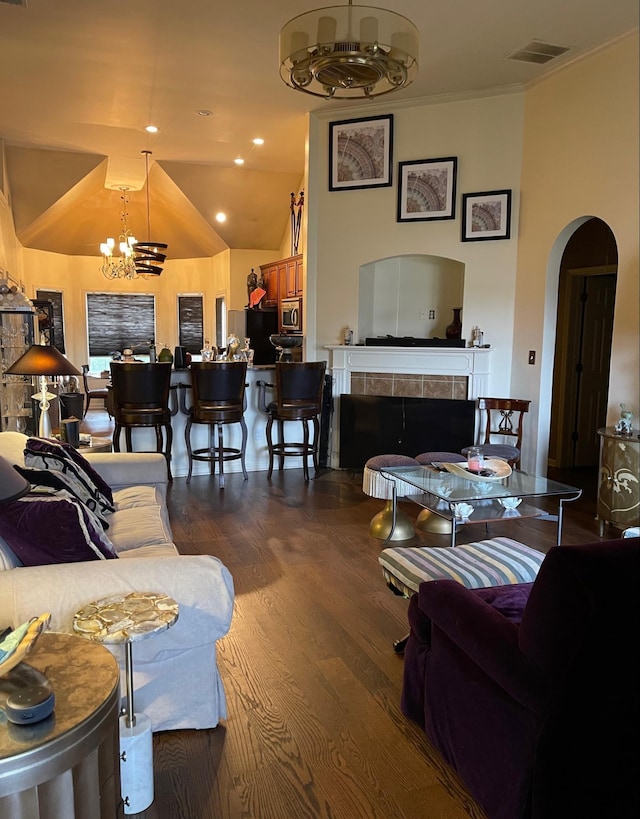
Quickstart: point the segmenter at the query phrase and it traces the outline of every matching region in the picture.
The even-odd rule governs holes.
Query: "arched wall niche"
[[[359,274],[358,324],[357,333],[359,342],[363,343],[366,337],[387,336],[411,336],[421,338],[444,338],[447,325],[451,323],[454,309],[463,306],[465,264],[450,258],[425,254],[395,256],[369,262],[360,266]]]

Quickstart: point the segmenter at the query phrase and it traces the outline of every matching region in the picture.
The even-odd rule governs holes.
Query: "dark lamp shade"
[[[65,358],[53,345],[32,345],[25,353],[6,370],[6,375],[57,376],[81,376],[80,371]]]
[[[30,485],[28,481],[17,472],[7,460],[0,456],[0,504],[9,502],[21,497],[29,491]]]

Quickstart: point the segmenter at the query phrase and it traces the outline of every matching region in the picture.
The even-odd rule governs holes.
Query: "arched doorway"
[[[565,469],[597,467],[599,446],[597,429],[606,423],[607,402],[617,269],[617,247],[614,235],[608,225],[598,218],[590,218],[582,223],[567,241],[560,263],[549,447],[549,466]]]

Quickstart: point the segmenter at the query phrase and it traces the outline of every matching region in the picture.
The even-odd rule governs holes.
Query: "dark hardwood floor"
[[[405,632],[407,601],[386,590],[377,559],[382,544],[368,535],[368,522],[384,503],[361,493],[361,474],[327,470],[305,485],[301,468],[278,473],[268,482],[265,472],[251,473],[246,483],[239,474],[228,475],[222,492],[215,477],[175,478],[169,490],[169,506],[176,543],[183,554],[214,554],[223,560],[234,577],[236,600],[231,632],[218,643],[218,661],[227,696],[228,718],[212,730],[164,732],[154,735],[155,801],[141,816],[147,819],[374,819],[480,819],[484,815],[459,780],[427,742],[426,736],[402,715],[399,706],[403,660],[392,651],[392,641]],[[599,539],[595,513],[595,470],[580,476],[585,489],[582,499],[566,506],[563,542],[571,544]],[[545,551],[556,541],[554,523],[528,520],[492,526],[491,535],[506,534]],[[92,410],[83,427],[97,434],[109,432],[106,413]],[[464,526],[464,541],[486,537],[484,526]],[[421,534],[416,543],[447,545],[448,537]],[[402,508],[414,516],[419,508],[407,501]],[[551,476],[573,484],[567,474]],[[607,530],[605,537],[617,537],[616,530]]]

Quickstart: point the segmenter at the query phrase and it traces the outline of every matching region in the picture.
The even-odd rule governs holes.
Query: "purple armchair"
[[[490,819],[581,819],[640,816],[639,790],[636,783],[640,762],[638,738],[640,687],[637,658],[640,624],[637,600],[640,563],[640,538],[551,548],[534,583],[470,590],[451,580],[424,582],[408,607],[411,632],[405,651],[402,707],[405,714],[423,727],[432,743],[459,775]]]

